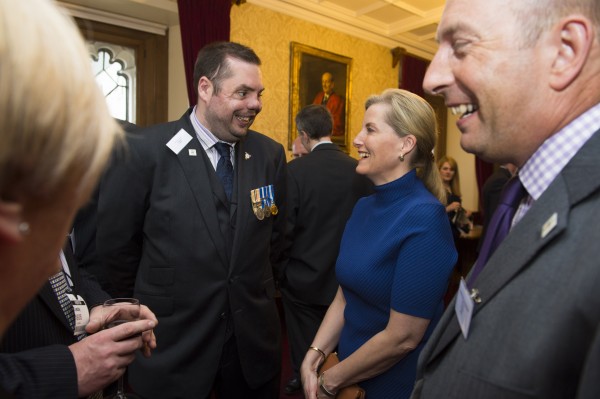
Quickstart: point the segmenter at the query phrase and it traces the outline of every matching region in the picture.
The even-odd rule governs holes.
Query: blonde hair
[[[70,17],[49,0],[28,0],[24,1],[0,0],[0,197],[16,187],[26,195],[35,198],[53,194],[67,182],[79,182],[79,190],[89,188],[95,184],[107,161],[115,140],[123,137],[122,130],[110,115],[105,99],[95,81],[91,68],[90,59],[80,34]]]
[[[457,161],[453,158],[449,156],[444,156],[437,162],[438,170],[442,168],[443,164],[447,162],[453,170],[454,174],[452,179],[450,183],[450,188],[453,194],[461,198],[460,182],[459,171]]]
[[[430,104],[418,95],[402,89],[387,89],[383,93],[368,98],[365,105],[365,110],[376,103],[382,103],[390,106],[385,118],[388,125],[392,127],[398,136],[404,137],[410,134],[416,137],[416,148],[411,167],[417,168],[417,174],[429,191],[441,201],[445,203],[446,196],[438,170],[435,166],[432,152],[436,144],[438,132],[436,115]]]

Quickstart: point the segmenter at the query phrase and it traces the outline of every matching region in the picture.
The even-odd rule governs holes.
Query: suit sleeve
[[[580,399],[587,399],[600,398],[600,385],[598,382],[598,377],[600,374],[600,325],[597,325],[594,339],[587,354],[581,375],[580,385],[579,383],[577,398]]]
[[[81,268],[79,263],[71,250],[69,245],[64,245],[63,251],[71,273],[75,286],[75,292],[83,297],[89,309],[95,306],[99,305],[111,297],[103,290],[95,275],[88,271]]]
[[[111,287],[107,271],[102,266],[96,252],[96,234],[97,222],[98,190],[97,188],[90,202],[78,212],[73,225],[73,230],[72,234],[74,239],[75,245],[73,253],[75,260],[80,271],[85,270],[87,275],[94,279],[104,290],[109,291]]]
[[[277,217],[273,222],[273,226],[271,238],[271,254],[270,259],[276,281],[278,280],[285,260],[285,237],[288,207],[287,200],[287,164],[283,147],[279,144],[279,153],[276,159],[275,188],[275,200],[279,210]]]
[[[144,139],[139,135],[128,140],[129,145],[126,152],[116,157],[113,163],[101,181],[98,203],[98,210],[96,248],[98,258],[108,277],[110,284],[107,290],[112,297],[132,297],[136,275],[141,256],[143,233],[143,229],[149,185],[148,181],[150,177],[146,174],[140,154],[139,146],[143,144]]]
[[[85,300],[89,309],[102,304],[107,300],[111,298],[109,294],[103,290],[99,283],[95,278],[95,277],[86,271],[79,269],[80,277],[80,288],[78,288],[78,291],[82,296]]]
[[[33,398],[39,399],[76,398],[78,393],[76,365],[70,351],[66,345],[53,345],[12,354],[0,354],[0,385],[4,390],[18,398],[28,399]]]
[[[290,167],[288,167],[287,182],[286,215],[287,213],[286,222],[286,226],[284,244],[284,248],[281,261],[278,279],[280,282],[284,284],[285,274],[285,269],[288,263],[295,232],[297,218],[299,207],[299,194],[298,185]]]
[[[99,187],[97,187],[88,203],[77,214],[74,221],[72,234],[75,242],[74,251],[74,256],[80,269],[85,269],[94,276],[104,290],[110,290],[110,284],[108,276],[105,270],[100,262],[96,253],[97,210],[99,195]],[[118,120],[119,124],[125,129],[127,136],[131,136],[133,132],[137,130],[137,126],[126,121]]]

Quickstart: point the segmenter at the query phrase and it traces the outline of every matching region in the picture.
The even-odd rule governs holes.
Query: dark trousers
[[[299,376],[299,370],[302,362],[318,330],[328,308],[328,306],[308,304],[298,300],[282,289],[282,302],[284,310],[285,322],[290,348],[292,368],[295,376]]]
[[[236,342],[235,337],[231,336],[223,348],[223,352],[215,382],[212,396],[216,399],[279,399],[280,380],[281,376],[279,373],[266,383],[259,387],[255,388],[251,388],[247,383],[243,374]]]

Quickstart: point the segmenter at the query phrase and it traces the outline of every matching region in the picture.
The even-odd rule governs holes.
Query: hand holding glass
[[[111,328],[127,322],[139,320],[140,316],[140,305],[139,300],[132,298],[114,298],[104,302],[103,307],[103,317],[106,328]],[[118,388],[116,393],[109,398],[114,399],[129,399],[134,398],[134,396],[125,394],[123,386],[123,376],[121,376],[118,381]]]

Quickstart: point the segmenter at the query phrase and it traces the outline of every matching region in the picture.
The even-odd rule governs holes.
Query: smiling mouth
[[[358,153],[359,157],[359,158],[363,159],[371,157],[370,156],[370,154],[365,152],[360,152]]]
[[[254,117],[252,116],[236,116],[236,119],[244,123],[250,123],[252,121]]]
[[[453,115],[460,115],[459,117],[460,119],[464,118],[477,111],[479,107],[473,104],[461,104],[461,105],[450,107],[450,109]]]

